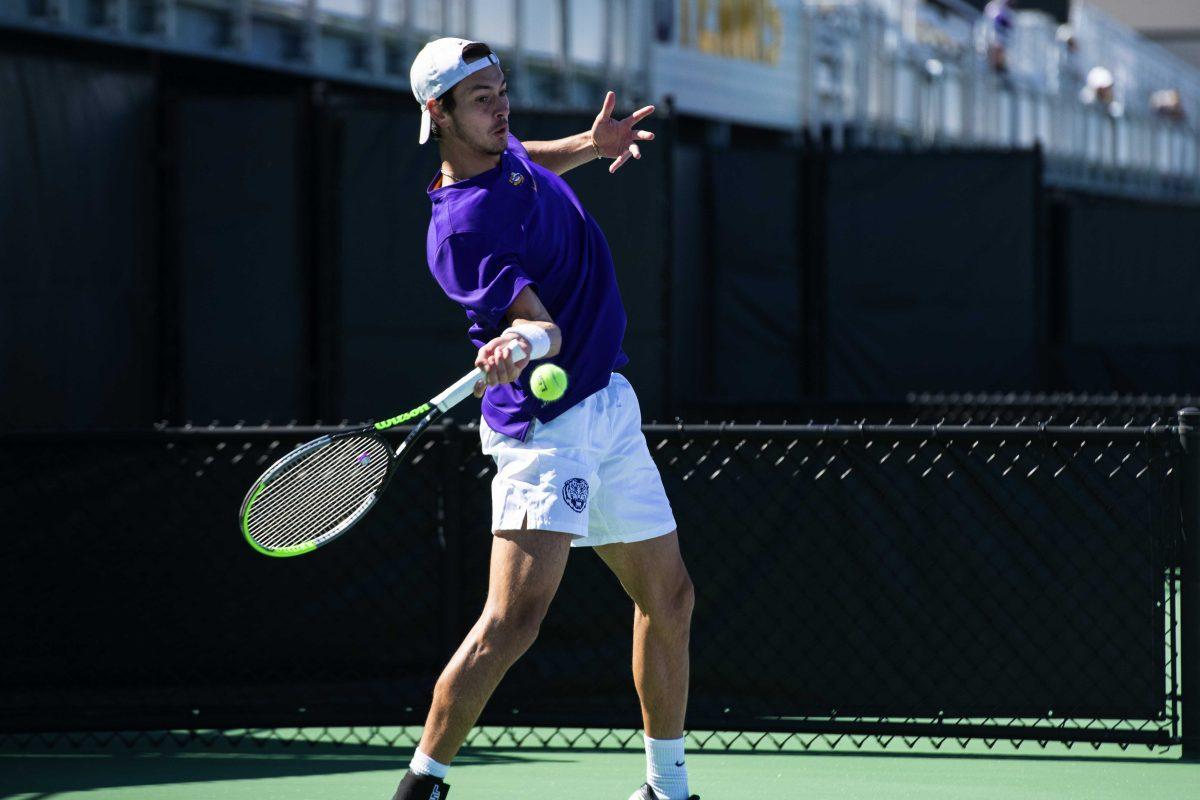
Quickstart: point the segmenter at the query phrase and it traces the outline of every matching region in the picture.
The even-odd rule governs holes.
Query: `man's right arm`
[[[514,382],[531,362],[527,358],[515,364],[510,360],[512,344],[519,343],[526,353],[531,352],[531,344],[524,336],[510,332],[495,338],[486,344],[479,350],[475,364],[487,373],[486,386]],[[561,329],[557,326],[531,286],[524,286],[505,314],[509,326],[514,327],[527,324],[542,328],[550,339],[550,349],[542,358],[549,358],[560,352],[562,343]],[[482,381],[476,386],[476,396],[482,394],[486,382]]]
[[[500,330],[510,326],[533,325],[543,329],[550,348],[538,358],[552,357],[561,350],[561,332],[538,297],[535,283],[522,269],[520,241],[508,241],[476,232],[463,232],[446,237],[437,247],[430,260],[431,272],[448,297],[473,314],[482,326]],[[531,352],[529,340],[510,331],[493,339],[477,351],[476,365],[487,373],[486,381],[481,381],[475,392],[482,393],[482,386],[509,383],[517,379],[531,359],[524,359],[514,366],[510,360],[512,343],[519,338],[526,353]],[[544,337],[535,336],[545,345]]]

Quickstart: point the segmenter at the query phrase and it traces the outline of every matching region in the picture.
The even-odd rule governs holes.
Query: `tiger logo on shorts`
[[[562,488],[562,495],[567,504],[577,513],[581,513],[586,507],[588,499],[589,489],[588,483],[584,480],[579,478],[572,478],[565,482]]]

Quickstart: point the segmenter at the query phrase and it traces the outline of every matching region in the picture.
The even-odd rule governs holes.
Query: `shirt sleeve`
[[[520,255],[513,247],[498,246],[479,233],[458,233],[447,237],[438,248],[430,264],[431,272],[447,296],[471,313],[486,326],[499,329],[505,321],[505,314],[520,292],[528,285],[536,288],[536,284],[525,272],[521,264]]]

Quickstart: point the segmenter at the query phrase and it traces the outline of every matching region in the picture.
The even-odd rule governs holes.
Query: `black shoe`
[[[642,787],[629,798],[629,800],[661,800],[658,794],[647,784],[643,784]],[[700,800],[698,795],[692,795],[688,800]]]
[[[449,786],[433,776],[417,775],[407,771],[394,795],[392,800],[444,800],[448,796]]]

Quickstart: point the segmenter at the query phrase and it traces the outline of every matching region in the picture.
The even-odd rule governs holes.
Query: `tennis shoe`
[[[416,775],[410,771],[405,774],[394,795],[392,800],[444,800],[448,796],[449,786],[437,778],[426,775]]]
[[[663,800],[649,784],[643,784],[642,787],[629,798],[629,800]],[[693,795],[687,800],[700,800],[698,795]]]

